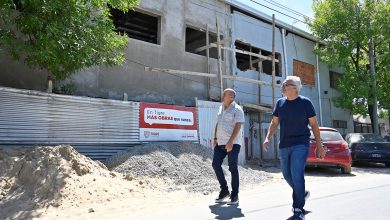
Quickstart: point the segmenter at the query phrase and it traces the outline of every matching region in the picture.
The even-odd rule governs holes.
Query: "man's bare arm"
[[[279,121],[278,117],[274,116],[273,117],[271,121],[270,126],[269,126],[266,138],[271,139],[277,129],[278,125],[279,125]]]
[[[315,116],[310,118],[309,119],[309,123],[311,127],[315,138],[316,144],[316,151],[318,156],[322,159],[324,158],[326,153],[324,148],[322,146],[320,134],[320,131],[316,117]]]
[[[218,144],[217,135],[217,130],[218,122],[215,126],[214,139],[213,143],[213,147],[214,147]]]
[[[269,144],[270,139],[271,139],[275,132],[279,124],[279,120],[278,117],[274,116],[273,117],[272,119],[269,127],[268,130],[266,137],[263,143],[263,148],[266,152],[268,150]]]

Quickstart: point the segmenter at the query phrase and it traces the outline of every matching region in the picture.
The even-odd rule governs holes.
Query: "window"
[[[272,75],[272,61],[268,60],[264,60],[262,63],[263,72],[269,75]],[[282,77],[281,72],[278,63],[275,63],[275,75],[280,77],[281,75]],[[265,56],[272,57],[272,52],[267,51],[263,50],[261,51],[261,55]],[[279,53],[275,53],[275,59],[279,60],[279,65],[281,62],[281,55]]]
[[[241,70],[242,71],[250,70],[254,70],[259,71],[259,66],[257,62],[253,62],[254,61],[256,60],[256,57],[251,57],[251,56],[244,54],[240,53],[236,53],[236,56],[237,68]],[[258,54],[260,50],[258,48],[252,47],[249,45],[243,44],[236,41],[235,44],[236,49],[256,53]],[[250,66],[250,57],[252,58],[252,66]]]
[[[330,87],[331,88],[336,88],[336,85],[337,81],[341,74],[333,71],[329,71]]]
[[[322,141],[336,141],[343,140],[343,139],[342,135],[339,132],[335,131],[324,130],[320,131],[320,136]],[[314,140],[315,138],[315,137],[312,130],[311,129],[311,134],[310,139]]]
[[[188,52],[204,56],[207,56],[206,49],[201,51],[197,51],[195,50],[201,47],[206,46],[206,31],[205,31],[201,29],[197,29],[189,27],[187,27],[186,30],[186,40],[185,51]],[[209,54],[211,58],[213,58],[217,59],[218,57],[218,52],[216,47],[213,47],[209,49]],[[209,43],[217,43],[217,36],[215,33],[209,32]],[[223,60],[223,54],[222,52],[221,57]],[[223,38],[221,35],[220,39],[222,40]]]
[[[341,120],[333,120],[333,127],[336,128],[340,128],[347,129],[347,121]]]
[[[354,132],[357,133],[373,133],[372,126],[372,124],[370,123],[366,123],[354,122]],[[381,134],[384,128],[384,124],[378,124],[378,130],[380,134]]]
[[[123,35],[126,34],[131,38],[151,43],[156,44],[160,44],[159,21],[159,17],[146,14],[138,11],[134,11],[130,10],[126,13],[123,12],[117,9],[111,9],[111,13],[114,25],[115,25],[116,31]]]
[[[259,67],[259,58],[254,56],[252,56],[245,54],[240,53],[236,53],[237,68],[241,70],[242,71],[251,70],[255,70],[260,72]],[[272,56],[272,52],[271,52],[254,47],[248,44],[242,43],[240,41],[236,41],[235,43],[235,47],[236,49],[254,53],[257,54],[261,53],[260,54],[271,58]],[[272,75],[272,61],[268,60],[264,60],[262,61],[261,62],[262,72],[268,75]],[[282,75],[280,66],[281,62],[281,57],[280,53],[275,53],[275,59],[279,60],[280,61],[275,63],[275,76],[277,76],[281,77]],[[252,62],[252,67],[251,65]]]
[[[379,135],[371,133],[367,133],[369,134],[351,134],[351,135],[349,139],[353,142],[386,142],[384,138],[383,138]]]
[[[354,122],[354,132],[357,133],[372,133],[372,128],[371,124],[365,123]]]

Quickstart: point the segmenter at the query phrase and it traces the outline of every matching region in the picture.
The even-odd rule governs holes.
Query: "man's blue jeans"
[[[233,148],[230,152],[226,152],[225,145],[219,145],[214,147],[214,152],[212,166],[214,170],[220,185],[221,190],[226,191],[228,190],[227,182],[224,175],[222,167],[222,164],[225,157],[228,156],[228,160],[229,170],[231,173],[231,175],[232,195],[238,195],[239,189],[239,176],[237,164],[239,152],[240,152],[240,148],[241,146],[237,144],[233,144]]]
[[[297,145],[293,146],[284,148],[280,148],[279,152],[281,164],[281,167],[284,178],[293,190],[293,208],[298,208],[302,210],[305,204],[305,183],[304,172],[309,152],[309,145]]]

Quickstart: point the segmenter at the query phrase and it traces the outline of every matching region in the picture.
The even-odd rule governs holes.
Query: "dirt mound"
[[[174,143],[157,143],[138,146],[133,147],[126,152],[122,152],[108,159],[105,163],[110,170],[138,177],[162,178],[170,186],[167,190],[174,190],[185,189],[190,192],[202,192],[206,194],[220,189],[213,169],[211,165],[213,153],[212,149],[204,147],[202,145],[189,142],[176,142]],[[241,186],[249,185],[259,183],[273,176],[263,171],[255,170],[245,167],[239,166]],[[224,171],[227,175],[227,179],[230,183],[230,174],[226,162],[223,166]]]
[[[105,202],[122,196],[122,198],[137,189],[138,184],[125,180],[123,175],[109,171],[102,162],[96,162],[80,154],[70,146],[64,145],[53,147],[0,148],[0,218],[29,218],[22,213],[28,213],[28,211],[51,206],[56,207],[69,207],[94,202],[94,203]],[[2,216],[2,213],[7,213],[7,216]]]

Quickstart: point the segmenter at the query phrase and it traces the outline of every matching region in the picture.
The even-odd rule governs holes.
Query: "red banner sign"
[[[160,141],[183,140],[198,140],[197,128],[197,124],[196,109],[194,108],[161,104],[140,103],[140,141]]]

